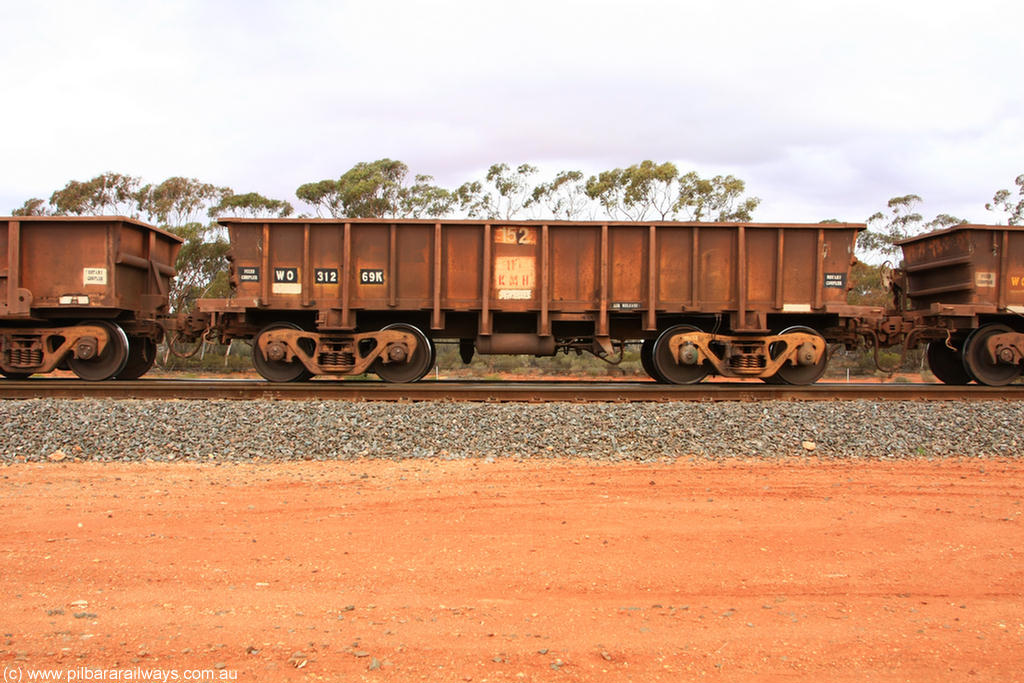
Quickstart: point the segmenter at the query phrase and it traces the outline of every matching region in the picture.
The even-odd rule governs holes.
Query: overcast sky
[[[530,162],[550,172],[578,167],[588,173],[647,160],[676,162],[681,171],[735,174],[763,201],[754,218],[766,221],[864,220],[894,195],[922,194],[926,218],[947,212],[979,223],[997,220],[983,205],[1024,171],[1024,79],[1021,75],[1024,3],[986,1],[715,1],[663,0],[358,2],[239,0],[92,2],[0,0],[5,31],[0,44],[0,71],[5,95],[0,120],[0,213],[107,170],[136,175],[152,183],[177,174],[296,202],[293,190],[304,182],[337,177],[357,162],[392,157],[450,187],[481,177],[492,162]]]

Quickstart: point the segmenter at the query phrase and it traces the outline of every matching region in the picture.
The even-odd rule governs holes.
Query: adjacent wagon
[[[945,383],[966,384],[972,380],[989,385],[1005,385],[1020,376],[1024,361],[1024,227],[965,224],[900,241],[904,260],[895,282],[898,308],[916,340],[928,342],[927,357],[933,373]]]
[[[16,379],[66,366],[84,380],[137,379],[154,364],[157,344],[163,337],[161,322],[168,314],[170,280],[175,275],[174,264],[182,241],[179,237],[136,220],[120,217],[0,217],[0,259],[6,254],[6,263],[0,263],[0,374]]]

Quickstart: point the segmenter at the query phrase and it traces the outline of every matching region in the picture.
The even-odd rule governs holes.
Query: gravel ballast
[[[78,400],[40,399],[0,402],[4,433],[0,441],[0,462],[77,459],[101,461],[157,460],[240,461],[255,459],[290,460],[445,458],[566,457],[644,461],[695,456],[712,458],[810,456],[822,458],[1013,457],[1024,455],[1024,402],[821,402],[538,404],[225,401]]]

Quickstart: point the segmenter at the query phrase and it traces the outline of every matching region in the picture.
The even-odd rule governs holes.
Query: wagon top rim
[[[80,223],[113,222],[119,222],[145,228],[175,241],[183,243],[185,239],[173,233],[137,219],[124,216],[113,215],[109,216],[92,216],[59,215],[55,216],[0,216],[0,222],[39,223],[51,222]]]
[[[896,245],[901,245],[908,244],[959,231],[965,230],[1008,231],[1017,232],[1024,231],[1024,226],[1018,225],[999,225],[985,224],[965,223],[917,235],[895,242]]]
[[[475,225],[540,227],[545,226],[599,227],[606,226],[657,227],[760,228],[795,228],[846,229],[864,230],[867,226],[863,223],[810,223],[788,222],[696,222],[662,221],[594,220],[579,221],[557,220],[476,219],[394,218],[390,217],[368,218],[299,218],[293,217],[275,218],[221,217],[216,220],[220,225],[239,224],[268,224],[275,225],[334,224],[419,225]]]

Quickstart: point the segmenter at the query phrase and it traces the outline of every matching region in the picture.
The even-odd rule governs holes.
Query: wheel
[[[943,383],[953,385],[965,385],[972,381],[972,377],[965,368],[962,347],[958,350],[950,349],[944,341],[933,341],[928,344],[926,351],[927,361],[932,374]]]
[[[116,380],[134,380],[139,378],[151,369],[155,363],[157,354],[157,344],[149,337],[128,336],[129,352],[128,359],[123,369],[116,376]]]
[[[107,321],[92,321],[81,324],[104,327],[108,333],[108,341],[102,353],[88,359],[81,359],[69,356],[67,360],[69,368],[80,378],[89,381],[101,381],[116,377],[125,367],[129,358],[129,344],[127,336],[122,328],[115,323]]]
[[[652,347],[651,358],[651,367],[656,372],[651,374],[661,381],[674,384],[689,384],[698,382],[708,374],[708,370],[704,364],[698,365],[677,364],[669,346],[669,340],[677,334],[689,332],[700,332],[700,329],[691,325],[677,325],[667,329],[660,334]]]
[[[640,351],[640,359],[642,367],[647,374],[657,382],[666,383],[666,380],[658,374],[653,362],[653,351],[655,340],[649,339],[643,341]]]
[[[963,365],[966,372],[980,384],[991,386],[1002,386],[1010,383],[1021,374],[1022,366],[998,363],[992,364],[985,349],[985,343],[990,336],[1014,331],[1003,325],[990,324],[976,329],[965,340],[963,350]]]
[[[259,342],[262,337],[269,332],[280,329],[288,329],[301,330],[300,326],[287,322],[278,322],[269,325],[262,329],[255,338],[252,351],[253,364],[258,373],[264,378],[273,382],[289,382],[305,380],[311,378],[312,374],[297,358],[291,361],[277,360],[271,360],[264,357],[259,348]],[[313,353],[316,349],[304,348],[307,353]]]
[[[824,373],[827,368],[828,357],[827,350],[815,365],[793,365],[785,362],[772,377],[764,380],[774,384],[806,385],[815,383]],[[804,326],[793,326],[783,330],[780,335],[799,332],[818,336],[824,343],[824,338],[814,329]],[[783,349],[781,344],[771,344],[768,351],[775,359]]]
[[[383,363],[379,358],[375,360],[370,369],[386,382],[399,383],[415,382],[427,374],[434,365],[436,357],[436,349],[430,339],[417,327],[401,323],[395,323],[381,329],[412,333],[416,337],[417,345],[416,350],[406,363]]]

